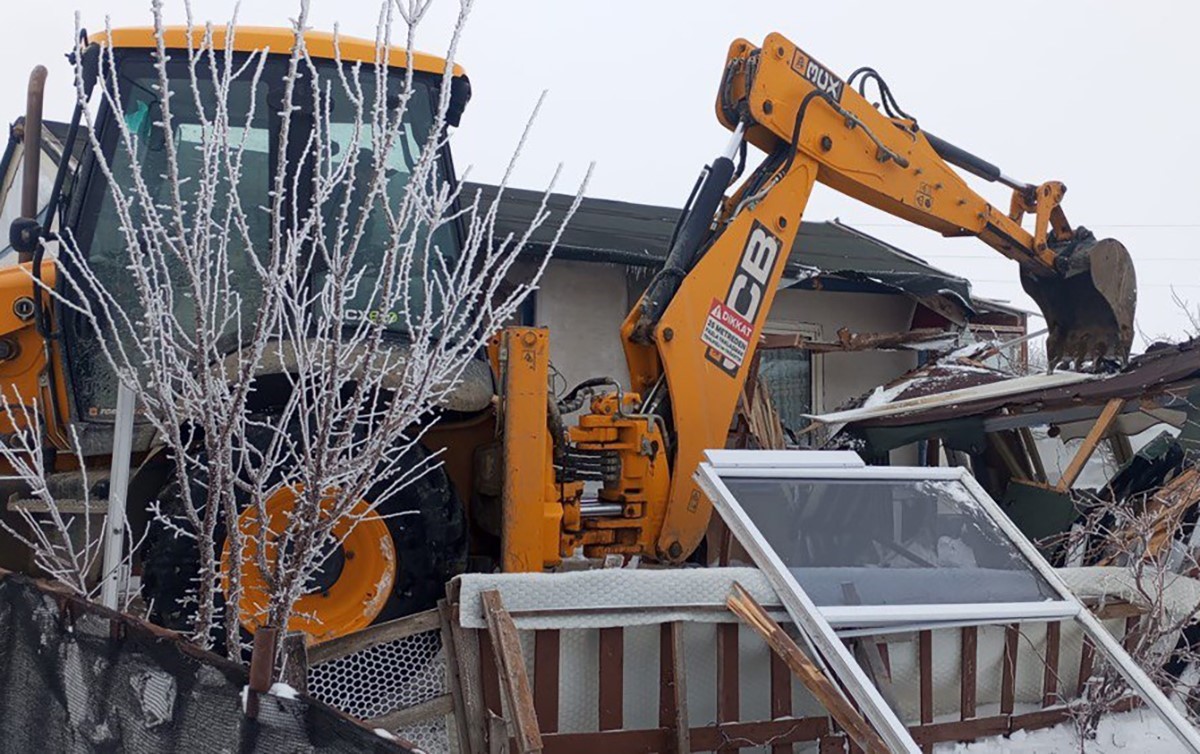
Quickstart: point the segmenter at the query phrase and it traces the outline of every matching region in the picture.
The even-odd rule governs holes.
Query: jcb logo
[[[840,102],[844,88],[844,82],[838,77],[822,65],[797,48],[794,52],[791,64],[793,70],[811,83],[820,91],[824,93],[836,102]]]
[[[755,221],[746,242],[735,274],[724,301],[725,305],[734,310],[753,325],[760,312],[767,287],[779,258],[782,244],[780,239],[759,222]],[[735,376],[742,361],[736,361],[710,347],[706,352],[706,358],[731,376]]]

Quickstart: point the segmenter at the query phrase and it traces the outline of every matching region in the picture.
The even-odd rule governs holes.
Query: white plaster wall
[[[855,332],[895,332],[909,329],[916,303],[901,295],[796,290],[783,290],[777,294],[767,326],[779,331],[816,327],[818,336],[824,340],[835,340],[839,328],[846,327]],[[860,395],[917,366],[916,353],[904,351],[888,352],[829,353],[820,355],[815,366],[819,381],[816,411],[832,410],[846,400]]]
[[[564,260],[552,260],[545,271],[536,294],[535,315],[536,325],[550,328],[551,360],[566,380],[568,389],[584,379],[600,376],[612,376],[627,387],[629,382],[627,369],[620,341],[619,329],[629,309],[625,270],[623,266]]]
[[[536,325],[550,327],[552,364],[563,374],[568,388],[583,380],[597,376],[611,376],[628,386],[628,374],[619,338],[619,328],[631,305],[625,270],[622,266],[554,259],[548,267],[537,292],[535,313]],[[785,290],[777,294],[767,325],[777,332],[803,331],[827,339],[836,338],[837,329],[844,326],[855,332],[894,332],[908,329],[916,304],[902,295]],[[918,361],[914,352],[887,352],[831,353],[818,356],[814,365],[817,411],[827,411],[915,367]],[[900,451],[893,454],[893,463],[915,463],[915,453]]]

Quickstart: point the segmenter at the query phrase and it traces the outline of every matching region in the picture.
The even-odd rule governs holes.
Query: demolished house
[[[927,356],[977,339],[1016,340],[1027,333],[1027,313],[1001,303],[973,297],[969,281],[938,269],[913,255],[836,220],[829,222],[803,222],[787,263],[783,285],[776,295],[757,357],[757,372],[768,388],[785,433],[799,444],[808,445],[806,414],[829,410],[879,384],[916,367]],[[573,333],[571,338],[551,338],[551,359],[568,386],[595,375],[606,375],[626,384],[628,371],[618,330],[665,257],[680,213],[677,208],[585,197],[565,230],[537,290],[527,302],[522,324],[548,327],[552,333]],[[527,227],[542,203],[542,193],[509,188],[498,206],[497,233],[518,232]],[[526,252],[532,265],[544,255],[557,230],[548,223],[534,233]],[[464,197],[480,191],[484,207],[497,195],[494,185],[464,184]],[[550,196],[546,206],[555,215],[569,207],[574,197],[557,194]],[[1024,353],[1019,346],[1006,356],[1023,365]]]
[[[1192,340],[1179,344],[1160,344],[1133,358],[1122,370],[1107,374],[1058,372],[1018,375],[983,364],[981,350],[965,349],[908,373],[869,393],[858,406],[814,416],[835,444],[848,443],[873,463],[888,464],[893,454],[905,447],[927,466],[956,465],[968,467],[1026,535],[1036,540],[1066,531],[1080,514],[1071,492],[1086,487],[1104,500],[1121,500],[1169,485],[1174,490],[1190,490],[1193,479],[1184,459],[1195,450],[1198,435],[1195,390],[1200,381],[1200,342]],[[1182,534],[1191,537],[1199,488],[1190,494],[1171,496]]]

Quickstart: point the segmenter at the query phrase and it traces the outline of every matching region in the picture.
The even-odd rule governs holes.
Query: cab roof
[[[232,48],[239,53],[267,49],[274,53],[287,54],[292,50],[294,35],[290,28],[244,26],[236,28]],[[157,44],[154,27],[113,28],[110,35],[105,32],[90,35],[88,42],[102,44],[109,43],[115,48],[155,48]],[[342,60],[350,62],[374,63],[376,59],[376,44],[373,40],[338,35],[338,45]],[[309,54],[315,58],[335,59],[334,35],[328,32],[308,31],[303,35]],[[412,57],[414,70],[442,75],[447,64],[444,58],[430,54],[414,51]],[[187,26],[169,26],[164,28],[166,47],[174,49],[188,48]],[[404,48],[391,46],[388,52],[388,65],[395,67],[405,67],[408,63],[408,54]],[[218,49],[226,49],[226,26],[213,27],[214,46]],[[203,39],[205,31],[203,27],[194,27],[192,33],[193,45],[199,45]],[[453,76],[464,75],[462,67],[454,64]]]

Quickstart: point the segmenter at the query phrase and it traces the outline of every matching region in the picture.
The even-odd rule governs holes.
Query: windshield
[[[230,280],[240,298],[243,323],[252,323],[261,297],[250,254],[267,254],[272,224],[269,194],[278,166],[282,90],[288,64],[286,57],[270,56],[256,87],[248,73],[230,84],[231,142],[245,144],[237,193],[248,222],[252,251],[236,232],[228,232]],[[142,177],[156,202],[168,204],[173,187],[164,179],[169,165],[155,68],[148,52],[124,53],[117,66],[123,119],[136,138],[136,162],[142,166]],[[80,204],[75,233],[99,281],[125,311],[138,313],[137,296],[129,278],[127,240],[117,221],[115,202],[100,171],[93,168]],[[392,234],[378,202],[370,208],[352,204],[351,224],[367,212],[362,242],[356,254],[356,268],[362,273],[345,319],[380,318],[396,333],[403,336],[401,312],[378,312],[376,293],[385,245]],[[172,125],[185,207],[194,200],[202,165],[202,149],[207,139],[198,107],[204,107],[211,117],[212,101],[197,102],[190,92],[189,74],[182,61],[172,71]],[[103,418],[115,410],[115,388],[110,369],[86,323],[76,321],[67,331],[73,372],[88,378],[73,380],[79,411],[83,418]],[[413,96],[408,105],[399,146],[388,153],[386,199],[393,207],[403,195],[414,163],[432,128],[434,98],[431,92],[431,75],[415,75]],[[337,169],[353,148],[356,115],[341,84],[336,61],[314,61],[332,93],[330,130],[331,156],[322,169]],[[124,187],[133,185],[133,163],[120,143],[111,112],[101,112],[100,140],[111,163],[115,180]],[[360,129],[357,146],[360,156],[351,191],[363,193],[372,173],[372,132],[369,124]],[[311,133],[311,118],[302,111],[292,122],[291,154],[301,154]],[[433,238],[437,253],[454,258],[458,254],[455,229],[447,224],[437,229]],[[362,66],[358,76],[368,108],[375,98],[376,74],[372,66]],[[174,296],[174,314],[184,326],[198,316],[187,296]],[[346,187],[321,205],[327,228],[333,223]],[[420,270],[410,276],[409,306],[423,305]],[[227,354],[241,346],[236,328],[231,326],[218,346]],[[389,105],[401,88],[405,72],[398,68],[389,74]],[[324,265],[314,264],[310,285],[321,286]],[[214,92],[201,70],[201,92],[212,97]],[[224,208],[219,206],[213,217],[224,217]]]

